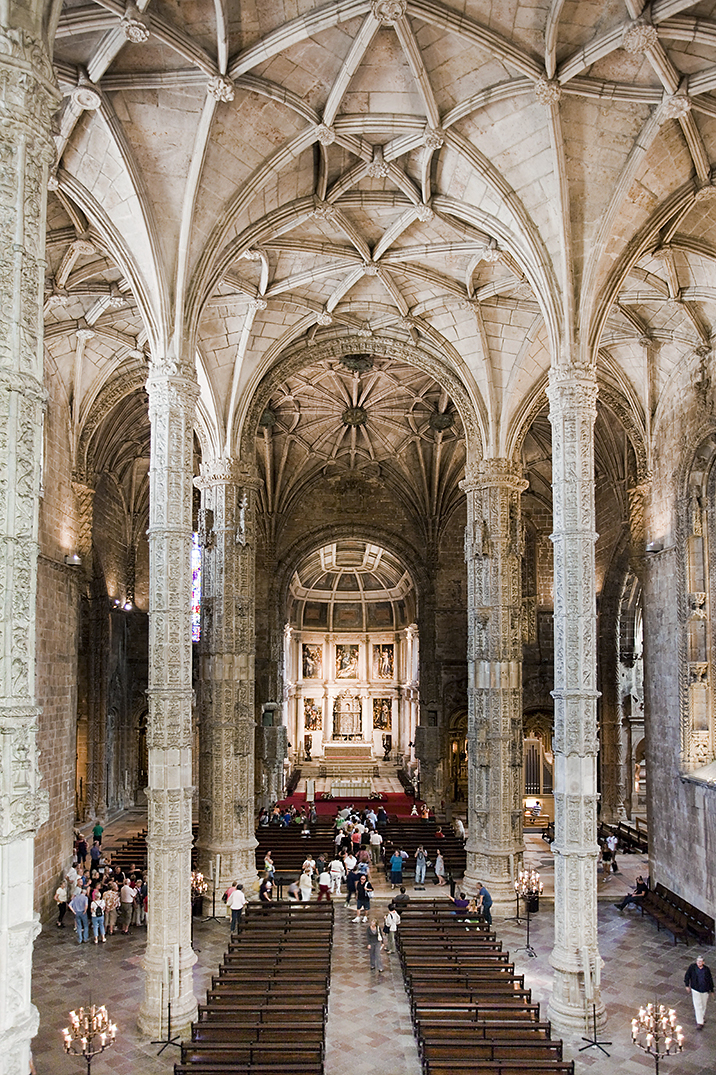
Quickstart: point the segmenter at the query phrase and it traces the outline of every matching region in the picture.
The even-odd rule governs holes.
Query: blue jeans
[[[89,922],[87,913],[79,913],[75,915],[76,923],[76,927],[79,943],[89,940]]]
[[[417,862],[415,869],[415,882],[416,886],[424,884],[425,878],[426,867],[425,862]]]
[[[96,916],[92,915],[92,927],[94,938],[97,939],[98,935],[104,938],[105,936],[105,920],[104,915]]]

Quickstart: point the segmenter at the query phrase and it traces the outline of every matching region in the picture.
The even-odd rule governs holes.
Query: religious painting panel
[[[310,645],[304,643],[302,647],[302,655],[303,679],[321,678],[322,674],[322,649],[321,645]]]
[[[323,724],[322,711],[319,703],[316,699],[304,698],[304,729],[306,732],[315,731],[321,731]]]
[[[392,679],[394,676],[394,644],[381,644],[379,645],[373,645],[373,678],[381,679]]]
[[[373,698],[373,728],[381,731],[388,732],[392,731],[392,703],[390,698]]]
[[[349,679],[358,677],[358,660],[359,648],[357,644],[344,644],[336,646],[336,678]]]

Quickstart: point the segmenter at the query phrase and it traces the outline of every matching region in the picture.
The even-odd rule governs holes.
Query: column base
[[[514,906],[515,893],[514,885],[518,872],[522,869],[523,847],[518,848],[513,851],[499,854],[490,854],[483,851],[474,850],[468,846],[467,853],[467,866],[461,887],[470,897],[476,893],[481,881],[492,896],[494,909],[499,909],[498,913],[512,913],[505,910],[509,904]]]
[[[39,1013],[35,1005],[30,1005],[24,1018],[8,1029],[0,1033],[0,1075],[15,1075],[19,1072],[29,1071],[29,1062],[32,1038],[37,1034],[39,1027]]]
[[[169,1027],[168,1022],[167,990],[163,979],[164,971],[163,959],[157,965],[146,956],[144,965],[147,976],[145,987],[145,999],[139,1011],[137,1023],[140,1031],[148,1039],[158,1041],[167,1039]],[[171,999],[171,1036],[190,1037],[191,1024],[197,1019],[198,1004],[191,988],[193,984],[192,968],[197,960],[196,953],[191,948],[182,950],[180,981],[183,990],[178,997]]]
[[[557,1034],[574,1034],[593,1030],[593,1010],[596,1015],[596,1030],[599,1035],[606,1027],[607,1020],[605,1006],[599,989],[595,989],[593,999],[589,999],[585,996],[583,971],[567,959],[562,960],[553,953],[550,957],[550,962],[554,969],[553,991],[548,1007],[548,1016]]]

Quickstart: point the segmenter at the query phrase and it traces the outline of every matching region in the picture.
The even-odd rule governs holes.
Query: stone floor
[[[630,1020],[641,1003],[656,999],[676,1008],[686,1036],[684,1053],[661,1062],[661,1075],[713,1075],[716,1071],[716,1000],[711,1000],[704,1032],[696,1033],[690,999],[683,988],[683,973],[699,949],[673,946],[671,935],[660,931],[633,908],[620,915],[613,904],[627,889],[645,862],[638,856],[622,856],[619,875],[599,883],[599,945],[604,962],[602,986],[608,1017],[609,1058],[593,1047],[580,1054],[580,1035],[565,1040],[565,1056],[576,1061],[576,1072],[598,1071],[613,1075],[648,1075],[655,1063],[630,1044]],[[158,1046],[150,1044],[136,1032],[136,1014],[143,995],[141,962],[146,931],[135,928],[129,936],[115,935],[103,946],[77,945],[73,929],[57,930],[53,922],[45,925],[36,943],[32,997],[41,1014],[40,1031],[33,1046],[38,1075],[82,1075],[82,1063],[63,1054],[61,1032],[70,1009],[89,1000],[106,1004],[119,1029],[117,1045],[93,1062],[92,1075],[169,1075],[179,1050],[170,1047],[157,1057]],[[336,924],[326,1051],[326,1075],[419,1075],[420,1069],[397,957],[384,955],[385,973],[370,971],[363,924],[354,924],[341,899],[336,906]],[[551,990],[551,970],[548,959],[553,943],[552,899],[546,895],[530,923],[530,941],[536,952],[535,959],[518,950],[526,942],[526,923],[509,922],[506,915],[496,916],[495,927],[537,1000],[546,1005]],[[194,970],[196,995],[201,999],[228,942],[228,922],[198,921],[194,932],[199,958]],[[547,892],[553,891],[551,857],[547,845],[530,834],[526,862],[540,870]],[[141,818],[124,817],[122,825],[109,826],[104,844],[111,844],[125,828],[134,831],[141,826]],[[383,914],[390,897],[389,886],[377,881],[374,909]],[[711,949],[704,956],[716,972],[716,960]],[[431,899],[439,890],[435,887],[424,894]]]

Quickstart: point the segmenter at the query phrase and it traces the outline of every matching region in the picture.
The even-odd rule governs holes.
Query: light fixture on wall
[[[75,553],[66,554],[64,557],[64,563],[69,566],[82,566],[82,558],[78,553],[74,552]]]
[[[654,540],[646,544],[646,552],[652,554],[660,553],[664,549],[663,542],[658,540]]]
[[[132,602],[131,601],[127,601],[123,606],[124,611],[132,611],[133,607],[134,607]]]

